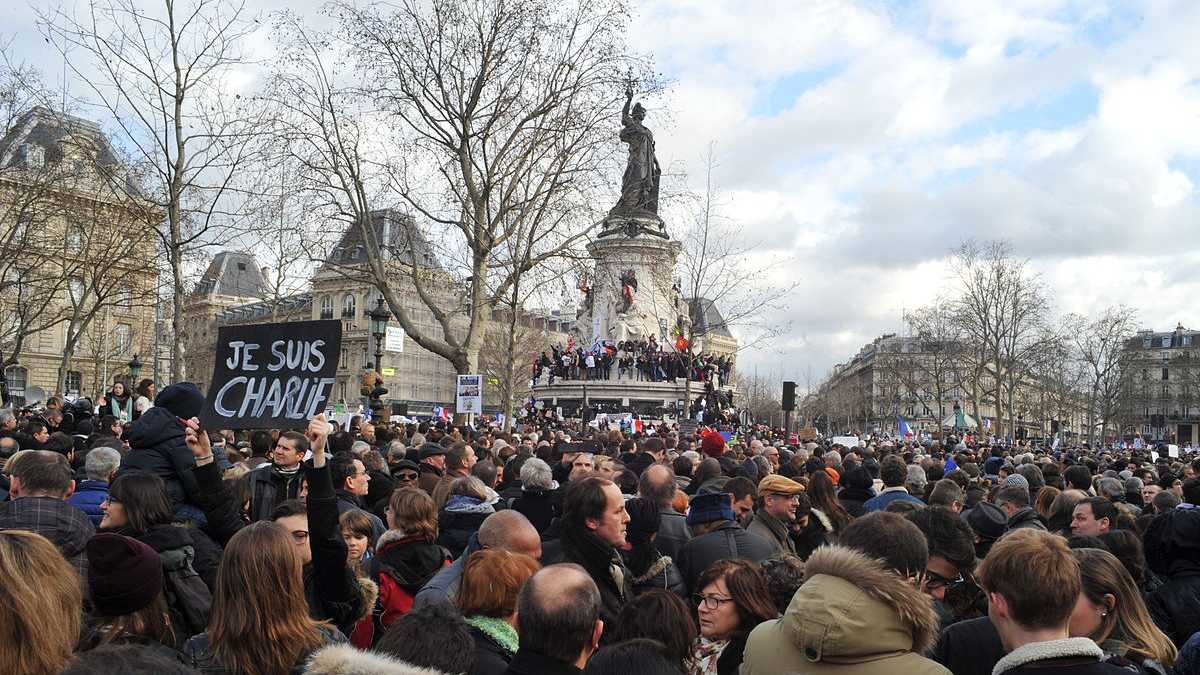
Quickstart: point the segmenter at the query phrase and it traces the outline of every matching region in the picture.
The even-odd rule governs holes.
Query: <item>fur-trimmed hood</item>
[[[306,675],[447,675],[440,671],[414,666],[384,654],[359,650],[345,644],[338,644],[321,649],[312,656],[305,669]]]
[[[804,583],[794,596],[780,624],[780,628],[811,661],[855,662],[892,654],[911,652],[921,654],[930,650],[938,637],[938,620],[929,596],[900,579],[882,563],[854,550],[839,546],[825,546],[813,553],[806,563]]]

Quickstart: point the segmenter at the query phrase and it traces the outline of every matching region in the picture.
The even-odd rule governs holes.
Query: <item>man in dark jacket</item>
[[[348,453],[340,453],[332,458],[329,463],[331,476],[335,491],[339,516],[349,511],[356,510],[363,512],[371,522],[372,529],[370,545],[374,545],[387,529],[380,518],[366,509],[365,497],[369,489],[370,477],[361,461]]]
[[[120,473],[137,470],[159,476],[164,482],[173,507],[181,516],[190,517],[194,515],[180,511],[182,505],[196,506],[197,485],[191,473],[193,461],[185,441],[184,420],[199,416],[204,406],[204,397],[196,386],[188,381],[165,387],[155,398],[155,406],[146,411],[133,424],[126,438],[131,450],[122,463]]]
[[[447,449],[437,443],[427,442],[419,448],[419,457],[420,461],[419,470],[418,486],[431,495],[442,477],[445,469]]]
[[[79,572],[81,583],[86,589],[87,565],[85,550],[87,542],[95,533],[95,528],[84,513],[64,501],[74,490],[73,472],[65,456],[53,451],[31,451],[16,459],[11,476],[10,501],[0,504],[0,530],[18,529],[37,533],[56,545],[63,555]]]
[[[1147,528],[1144,538],[1147,564],[1154,573],[1165,579],[1165,583],[1148,595],[1147,604],[1151,617],[1159,628],[1179,647],[1200,630],[1200,508],[1190,504],[1182,504],[1156,517]]]
[[[518,598],[517,617],[519,647],[504,675],[578,675],[599,646],[602,632],[608,627],[601,620],[601,597],[595,584],[586,571],[575,565],[551,565],[537,572],[525,583]]]
[[[312,467],[308,474],[309,491],[305,502],[294,500],[283,502],[272,515],[272,519],[290,532],[298,554],[304,563],[303,580],[311,618],[331,621],[345,635],[352,633],[356,622],[366,611],[363,592],[354,573],[347,565],[347,545],[340,536],[336,500],[325,454],[326,440],[332,428],[321,414],[311,421],[303,438],[312,451]],[[195,458],[194,474],[198,485],[201,505],[207,518],[209,531],[223,544],[247,523],[242,519],[219,469],[214,463],[207,435],[198,432],[198,422],[188,422],[187,443]]]
[[[696,495],[691,502],[687,519],[694,537],[681,548],[679,558],[676,563],[690,592],[696,591],[694,587],[701,574],[717,561],[736,558],[759,562],[771,556],[774,550],[769,542],[737,525],[731,504],[731,496],[727,493],[705,493]]]
[[[600,592],[600,616],[604,623],[605,642],[612,636],[617,617],[625,604],[632,598],[631,577],[619,554],[619,549],[625,545],[627,525],[630,519],[625,509],[625,500],[619,488],[610,480],[593,476],[570,483],[565,493],[561,532],[561,558],[546,562],[565,562],[578,564],[590,575]]]
[[[272,513],[277,506],[286,501],[298,498],[305,471],[301,461],[310,449],[310,443],[304,434],[289,430],[280,435],[272,452],[272,464],[263,466],[250,472],[250,494],[249,515],[251,522],[270,519]]]
[[[1009,484],[997,491],[993,502],[1004,511],[1008,518],[1006,529],[1008,531],[1025,528],[1046,531],[1046,527],[1039,519],[1035,510],[1031,508],[1028,489],[1018,484]],[[1013,476],[1020,478],[1020,474],[1014,474]]]
[[[655,545],[662,554],[675,559],[683,545],[692,538],[687,526],[686,517],[672,508],[672,503],[676,490],[676,484],[672,470],[662,464],[655,464],[648,467],[643,471],[639,480],[638,491],[639,496],[655,503],[659,510],[659,527],[655,541]]]

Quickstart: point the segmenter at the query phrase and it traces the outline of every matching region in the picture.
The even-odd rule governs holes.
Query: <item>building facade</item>
[[[21,405],[54,394],[100,396],[117,380],[129,382],[145,360],[150,362],[155,342],[155,302],[158,277],[154,228],[163,215],[144,199],[100,127],[92,121],[38,107],[20,116],[0,140],[0,309],[0,355],[6,396],[13,405]]]
[[[1122,394],[1119,410],[1123,423],[1123,435],[1127,437],[1139,435],[1146,439],[1159,440],[1186,445],[1200,442],[1200,331],[1190,330],[1179,324],[1174,331],[1160,332],[1142,330],[1126,342],[1124,352],[1124,372]]]

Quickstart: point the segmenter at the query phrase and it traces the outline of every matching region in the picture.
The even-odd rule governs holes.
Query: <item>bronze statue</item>
[[[626,169],[623,175],[621,197],[610,213],[616,215],[657,214],[661,170],[656,158],[653,134],[642,123],[645,117],[645,110],[640,103],[630,106],[633,96],[632,84],[626,89],[626,100],[622,110],[622,128],[619,138],[630,146]]]

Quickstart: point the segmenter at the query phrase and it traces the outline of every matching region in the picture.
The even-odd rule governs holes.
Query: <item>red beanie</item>
[[[724,453],[726,442],[723,436],[715,430],[702,436],[701,445],[701,451],[709,457],[718,458],[722,457]]]

